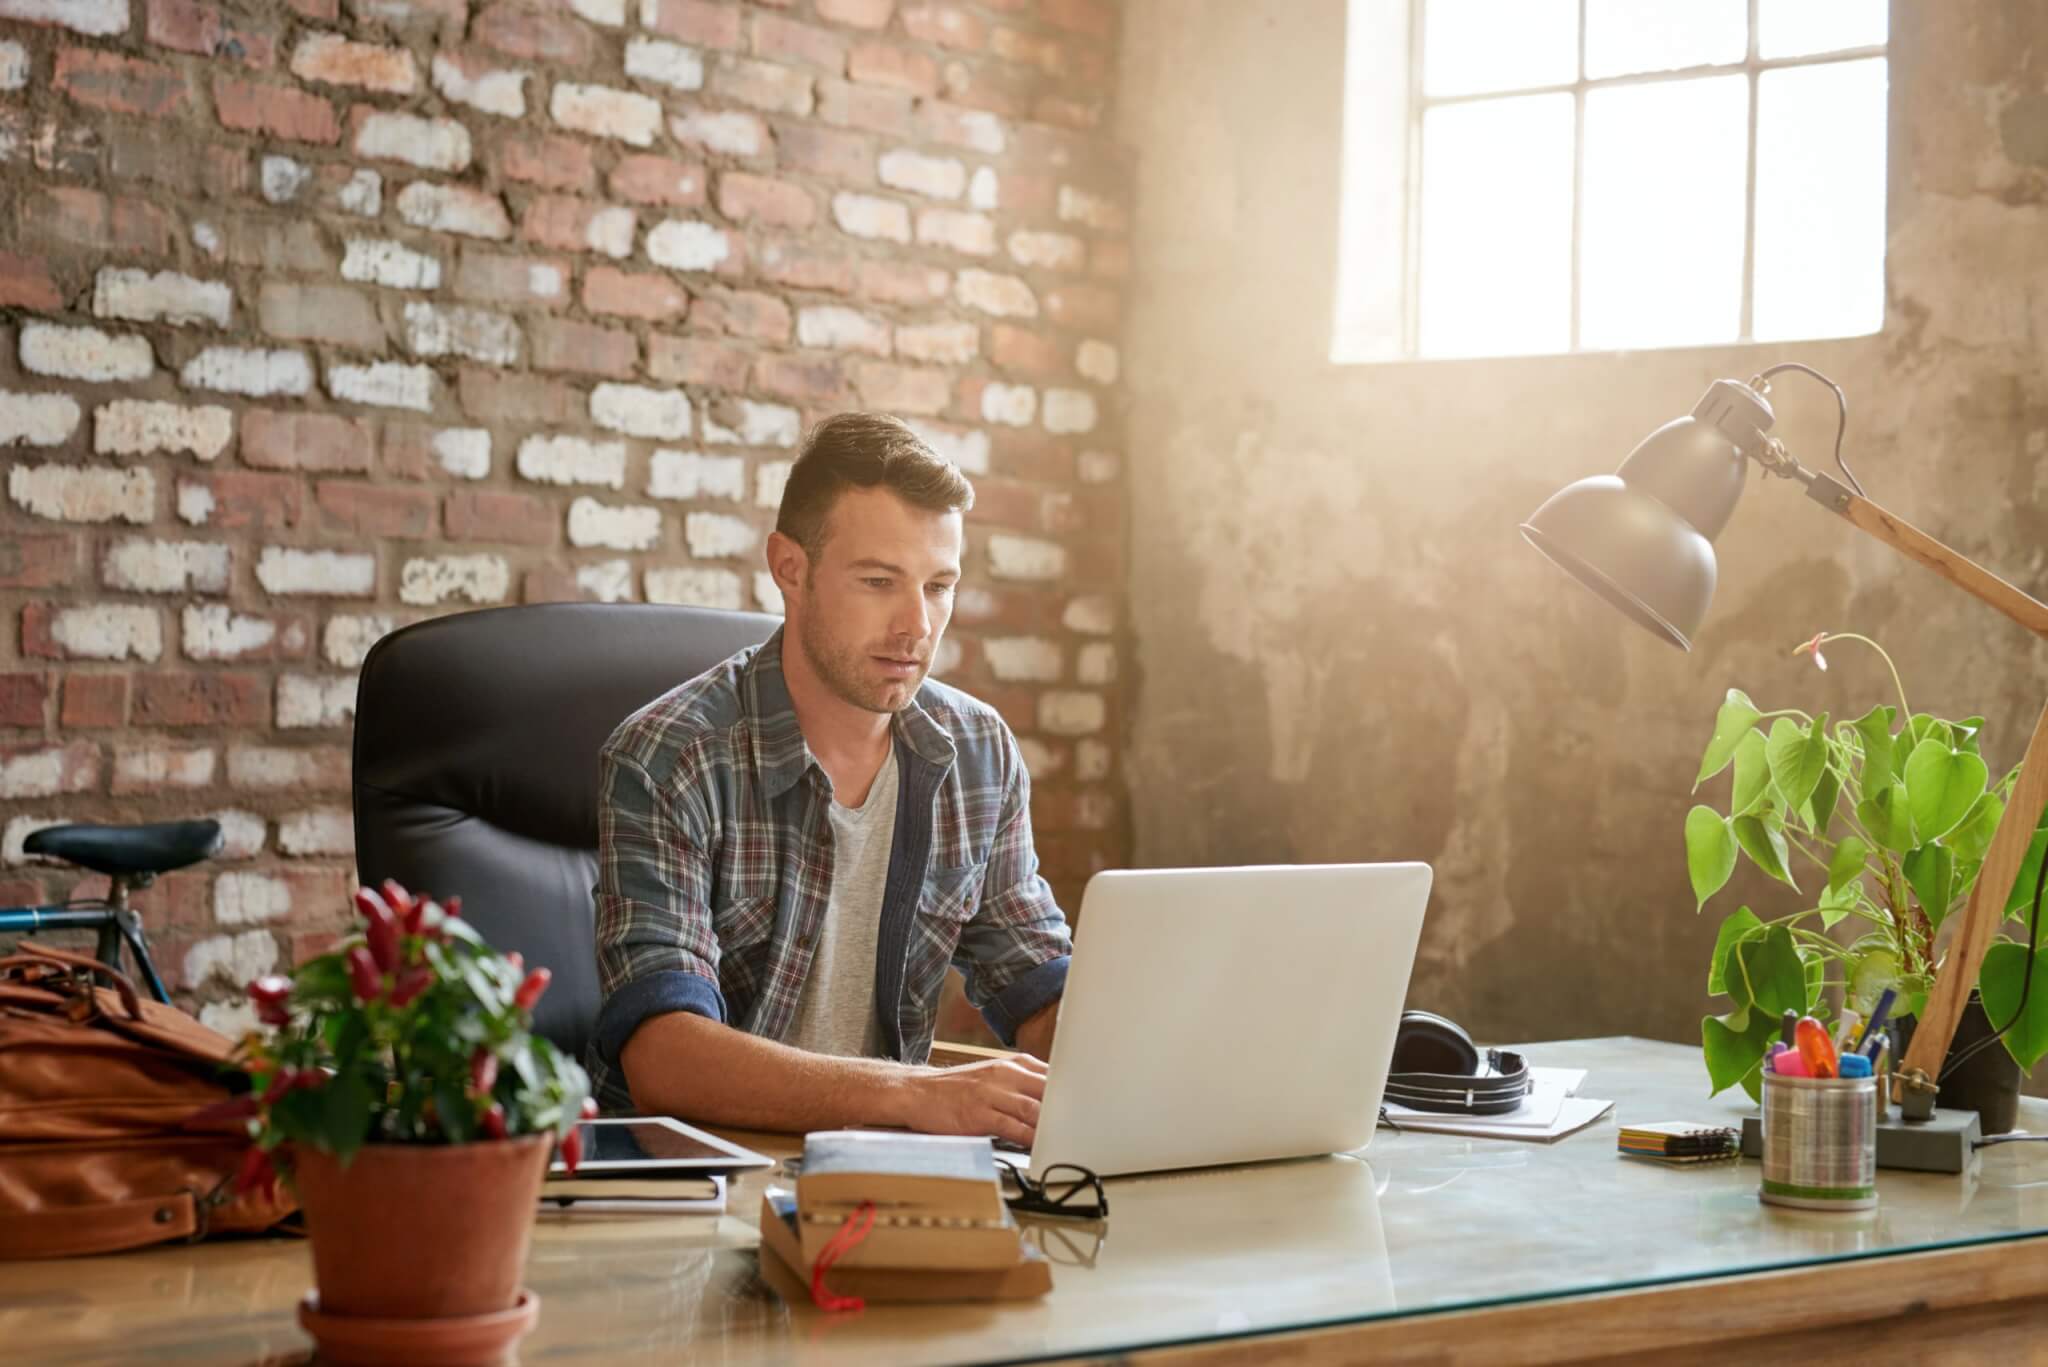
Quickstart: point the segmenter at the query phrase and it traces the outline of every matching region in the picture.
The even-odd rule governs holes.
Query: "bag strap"
[[[173,1240],[191,1240],[203,1233],[200,1202],[190,1190],[169,1195],[92,1205],[64,1207],[27,1213],[12,1213],[0,1222],[0,1260],[45,1258],[115,1252]]]
[[[1446,1114],[1492,1115],[1515,1111],[1531,1090],[1532,1080],[1526,1058],[1517,1052],[1494,1049],[1485,1053],[1489,1073],[1461,1074],[1410,1072],[1390,1074],[1384,1095],[1385,1100],[1416,1110]]]
[[[0,957],[0,975],[14,968],[68,969],[106,978],[110,981],[130,1019],[139,1020],[143,1015],[140,997],[131,980],[119,971],[89,956],[23,939],[17,943],[15,953]]]

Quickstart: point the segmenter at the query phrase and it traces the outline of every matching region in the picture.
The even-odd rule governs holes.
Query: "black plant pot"
[[[1978,991],[1971,992],[1939,1074],[1937,1106],[1978,1111],[1983,1134],[2009,1133],[2016,1125],[2022,1075],[2019,1065],[2001,1043],[1977,1044],[1995,1033]],[[1909,1015],[1895,1018],[1892,1025],[1894,1068],[1909,1048],[1917,1021]],[[1948,1062],[1969,1048],[1972,1055],[1957,1067]]]

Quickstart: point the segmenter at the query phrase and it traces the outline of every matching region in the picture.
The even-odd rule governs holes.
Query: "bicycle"
[[[49,929],[85,929],[97,931],[95,955],[104,965],[119,971],[122,946],[129,948],[152,997],[165,1004],[170,997],[150,956],[139,913],[130,906],[130,893],[148,887],[159,874],[183,868],[219,853],[224,843],[219,821],[204,819],[120,826],[75,823],[41,828],[25,837],[23,852],[57,859],[109,877],[110,888],[105,898],[85,898],[44,906],[0,907],[0,935]]]

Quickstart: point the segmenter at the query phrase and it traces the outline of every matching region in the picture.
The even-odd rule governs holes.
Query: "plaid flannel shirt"
[[[653,1015],[687,1010],[776,1041],[789,1036],[828,903],[833,867],[829,780],[804,741],[781,669],[782,631],[648,704],[622,723],[602,750],[595,938],[603,1003],[587,1061],[606,1110],[632,1109],[617,1056],[638,1026]],[[900,775],[897,815],[878,933],[875,992],[885,1048],[897,1060],[921,1063],[928,1057],[947,964],[961,968],[968,998],[1002,1040],[1062,993],[1072,944],[1066,922],[1038,868],[1029,817],[1029,778],[1016,741],[994,708],[929,679],[892,723]]]

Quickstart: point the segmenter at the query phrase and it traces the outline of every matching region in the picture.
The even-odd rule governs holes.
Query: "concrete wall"
[[[1691,408],[1708,381],[1796,357],[1833,375],[1850,395],[1849,457],[1874,498],[2039,595],[2048,592],[2041,456],[2048,451],[2048,385],[2037,348],[2048,327],[2048,15],[2022,0],[1894,7],[1887,324],[1880,335],[1847,341],[1508,360],[1337,366],[1328,361],[1336,268],[1346,12],[1344,0],[1130,0],[1118,107],[1138,164],[1135,283],[1126,337],[1134,672],[1128,729],[1137,862],[1150,865],[1411,858],[1432,862],[1438,878],[1410,1002],[1452,1012],[1487,1037],[1551,1037],[1615,1031],[1696,1040],[1718,908],[1797,909],[1790,892],[1748,874],[1695,917],[1680,834],[1693,774],[1724,690],[1742,686],[1762,705],[1862,711],[1891,694],[1881,661],[1842,645],[1824,677],[1787,651],[1820,629],[1865,631],[1894,652],[1915,709],[1988,718],[1985,751],[1996,767],[2016,760],[2048,684],[2048,649],[1779,484],[1751,491],[1721,543],[1721,590],[1692,655],[1656,642],[1553,569],[1522,542],[1516,524],[1563,481],[1612,469],[1644,433]],[[1788,375],[1775,388],[1782,437],[1810,464],[1826,464],[1835,416],[1827,391]]]

